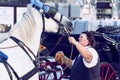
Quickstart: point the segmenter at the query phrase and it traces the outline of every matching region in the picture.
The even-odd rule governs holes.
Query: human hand
[[[77,42],[74,37],[70,37],[72,36],[68,37],[69,43],[72,43],[70,44],[76,45],[76,41]]]
[[[58,51],[55,56],[55,59],[58,63],[63,64],[65,63],[65,56],[63,52],[64,51]]]

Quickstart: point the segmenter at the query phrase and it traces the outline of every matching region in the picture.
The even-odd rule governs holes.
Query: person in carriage
[[[75,38],[70,36],[69,38],[68,36],[69,43],[73,44],[77,49],[80,54],[73,60],[70,59],[66,56],[65,56],[63,51],[58,51],[55,56],[55,60],[59,63],[64,64],[71,69],[70,80],[101,80],[100,77],[100,59],[98,53],[94,48],[95,48],[95,43],[96,43],[94,39],[94,37],[92,33],[92,31],[84,31],[86,32],[82,32],[79,37],[78,40],[80,41],[76,41]]]

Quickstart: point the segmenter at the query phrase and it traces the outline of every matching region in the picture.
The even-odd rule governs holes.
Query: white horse
[[[17,76],[16,77],[14,72],[13,74],[13,69],[12,71],[9,65],[9,68],[5,68],[5,65],[2,64],[6,62],[7,61],[1,63],[0,64],[0,80],[17,80],[22,77],[22,79],[20,80],[38,80],[38,75],[35,71],[36,74],[34,75],[33,76],[31,70],[36,71],[32,69],[36,68],[35,67],[34,63],[32,62],[36,60],[36,56],[38,51],[40,42],[41,34],[43,31],[45,27],[45,29],[46,32],[54,32],[54,33],[58,32],[60,27],[64,27],[63,26],[59,26],[59,24],[55,21],[62,22],[60,23],[66,27],[66,26],[70,28],[69,29],[73,28],[70,26],[72,26],[70,20],[64,16],[60,19],[61,15],[62,14],[56,13],[56,16],[55,14],[54,19],[56,19],[56,21],[54,20],[50,18],[48,19],[44,17],[44,19],[43,21],[42,14],[41,12],[34,8],[30,5],[28,8],[28,9],[23,15],[22,19],[14,25],[14,27],[15,29],[11,31],[10,36],[10,38],[0,44],[0,51],[4,52],[8,57],[7,63],[8,62],[17,74]],[[25,50],[24,50],[19,46],[23,46]],[[30,71],[31,74],[26,74]],[[27,51],[29,55],[28,57],[27,53],[26,53]],[[25,73],[26,75],[28,77],[23,77],[25,76]],[[24,45],[20,44],[22,43],[26,45]],[[18,40],[13,40],[16,39]],[[18,41],[20,40],[21,42]],[[26,50],[26,52],[24,51]],[[60,20],[62,21],[59,21]],[[44,25],[44,28],[43,27]]]

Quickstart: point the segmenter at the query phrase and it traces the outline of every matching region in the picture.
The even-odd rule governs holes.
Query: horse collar
[[[36,57],[33,52],[23,42],[18,39],[12,36],[10,37],[12,40],[15,41],[25,52],[31,60],[31,61],[33,61],[33,64],[36,66],[37,66],[36,61],[32,59],[32,57],[30,55],[29,52],[26,50],[26,48],[29,50],[33,56],[35,57],[36,60]],[[24,46],[25,46],[25,47]],[[26,47],[26,48],[25,47]]]

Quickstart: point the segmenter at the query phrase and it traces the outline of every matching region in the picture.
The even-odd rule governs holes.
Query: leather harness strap
[[[27,48],[33,55],[35,57],[36,60],[36,56],[33,54],[33,52],[21,41],[20,40],[12,36],[10,37],[12,40],[15,41],[26,53],[31,60],[31,61],[33,61],[33,64],[36,66],[32,70],[25,74],[24,76],[22,76],[21,78],[19,78],[19,80],[27,80],[39,71],[39,66],[38,66],[37,61],[32,59],[31,56],[29,54],[26,49]],[[23,44],[21,45],[21,43]],[[25,48],[25,47],[27,47]],[[25,47],[24,46],[25,46]]]

